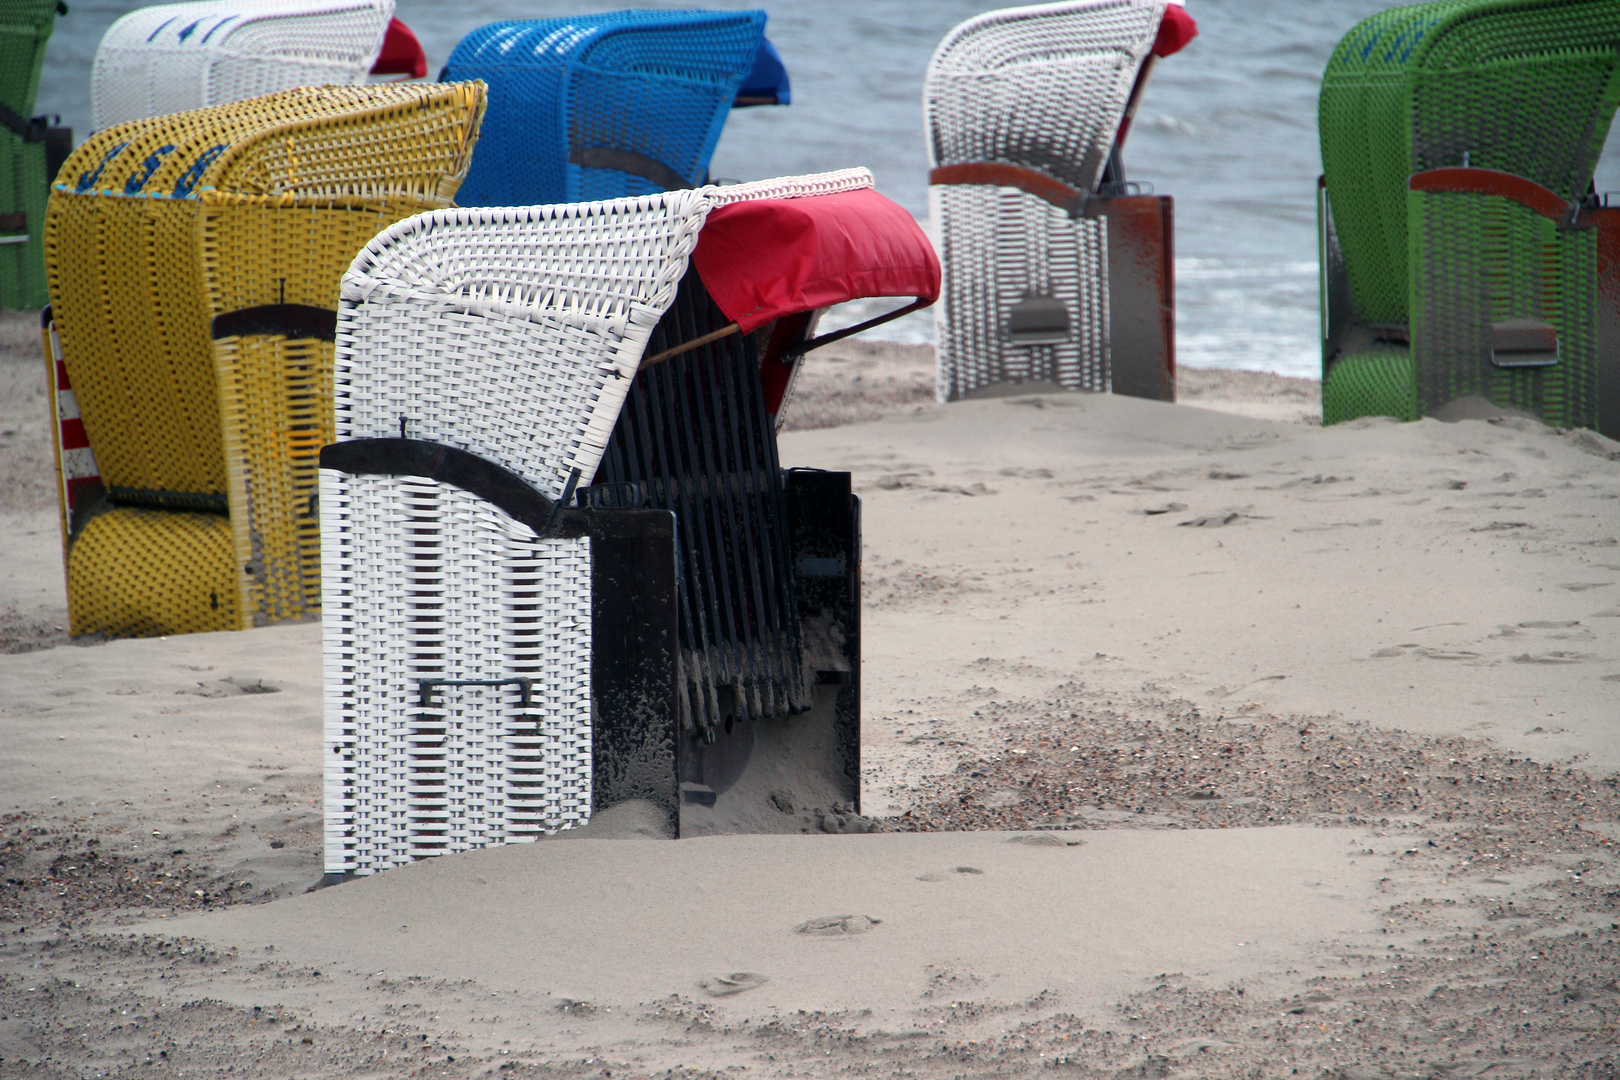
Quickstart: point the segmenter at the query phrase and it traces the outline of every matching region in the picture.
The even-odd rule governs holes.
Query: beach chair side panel
[[[1106,359],[1108,294],[1106,232],[1101,220],[1072,220],[1066,212],[1017,189],[962,185],[932,188],[936,219],[941,221],[942,261],[946,267],[944,296],[935,314],[939,354],[936,392],[941,401],[955,400],[978,389],[1003,382],[1043,381],[1072,389],[1099,391],[1109,389]],[[1061,304],[1066,316],[1046,340],[1014,341],[1008,325],[1016,306],[1037,299]]]

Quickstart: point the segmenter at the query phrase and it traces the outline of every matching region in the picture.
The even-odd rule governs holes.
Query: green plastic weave
[[[0,0],[0,101],[21,115],[29,116],[33,109],[44,58],[46,43],[52,32],[57,11],[57,0]]]
[[[1416,420],[1419,416],[1411,355],[1405,348],[1389,347],[1341,356],[1328,371],[1322,386],[1323,426],[1367,416],[1386,416],[1405,421]]]
[[[1495,404],[1531,413],[1556,426],[1597,428],[1596,230],[1569,230],[1509,199],[1476,194],[1411,192],[1409,198],[1411,224],[1412,308],[1411,334],[1418,401],[1426,413],[1460,396],[1483,395]],[[1540,319],[1556,327],[1560,355],[1558,364],[1541,368],[1499,368],[1489,363],[1492,321]]]
[[[0,216],[22,212],[26,215],[25,231],[0,230],[0,308],[35,308],[48,303],[43,261],[43,226],[48,190],[43,143],[27,143],[8,128],[0,127]],[[0,0],[0,102],[24,119],[32,115],[46,48],[57,12],[57,0]],[[21,234],[30,237],[25,243],[3,242]]]
[[[1444,0],[1385,11],[1358,24],[1336,47],[1323,77],[1319,119],[1323,164],[1353,299],[1362,321],[1399,325],[1408,322],[1408,259],[1406,181],[1413,172],[1465,164],[1521,175],[1571,200],[1585,194],[1620,97],[1620,4],[1612,0]]]

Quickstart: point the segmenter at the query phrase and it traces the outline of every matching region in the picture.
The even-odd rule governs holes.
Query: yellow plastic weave
[[[73,634],[98,633],[120,636],[153,636],[239,629],[241,622],[231,521],[220,515],[119,508],[93,517],[80,533],[68,554],[67,575],[71,630]]]
[[[483,83],[302,88],[245,101],[119,125],[89,138],[66,163],[53,192],[45,230],[47,274],[65,362],[103,482],[123,505],[228,509],[230,522],[237,626],[245,627],[312,615],[319,604],[319,544],[313,507],[319,446],[331,440],[331,341],[269,333],[213,338],[214,317],[272,304],[336,311],[341,275],[372,236],[405,216],[449,205],[470,161],[485,101]],[[138,567],[78,570],[126,577]]]

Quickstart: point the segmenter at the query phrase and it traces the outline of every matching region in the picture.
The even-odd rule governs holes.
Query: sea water
[[[1319,371],[1315,198],[1320,162],[1315,122],[1320,77],[1334,45],[1357,21],[1389,5],[1379,0],[1188,0],[1202,33],[1185,51],[1159,64],[1124,152],[1128,176],[1174,197],[1178,359],[1185,364],[1315,376]],[[956,22],[1003,4],[964,0],[646,0],[641,7],[764,8],[769,14],[768,34],[782,54],[793,81],[793,105],[739,110],[730,117],[710,170],[715,177],[743,180],[863,165],[873,170],[878,189],[920,217],[927,214],[927,162],[920,102],[923,74],[934,47]],[[72,0],[50,43],[36,111],[58,114],[82,137],[89,129],[89,68],[101,35],[116,17],[140,5],[119,0]],[[599,11],[627,6],[624,0],[460,0],[452,3],[398,0],[398,14],[418,34],[435,75],[463,34],[489,21]],[[873,332],[896,340],[931,341],[932,317],[924,311]],[[1620,194],[1620,138],[1612,138],[1597,173],[1598,189]],[[883,309],[882,302],[859,305],[823,325],[839,325]]]

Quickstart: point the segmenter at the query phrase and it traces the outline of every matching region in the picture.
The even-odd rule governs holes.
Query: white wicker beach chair
[[[852,194],[891,206],[919,257],[915,308],[937,296],[938,265],[914,221],[873,192],[865,169],[820,176],[676,191],[607,202],[445,210],[409,218],[373,239],[344,278],[336,339],[336,440],[323,451],[320,501],[326,668],[326,869],[330,881],[466,848],[528,840],[587,821],[594,807],[642,798],[660,807],[679,830],[683,788],[697,812],[711,809],[725,786],[703,770],[705,748],[735,764],[746,721],[804,713],[829,693],[827,800],[856,803],[858,629],[857,520],[846,474],[821,473],[803,485],[782,482],[769,413],[779,414],[796,357],[807,347],[813,309],[833,301],[822,282],[729,300],[687,272],[706,220],[740,203]],[[673,428],[683,424],[662,407],[674,400],[706,413],[698,436],[744,443],[754,489],[737,497],[636,468],[696,444],[626,433],[621,411]],[[702,598],[720,588],[690,561],[722,551],[758,572],[723,613]],[[795,611],[745,634],[706,638],[693,626],[785,604]],[[797,611],[813,609],[840,637],[801,644]],[[813,524],[771,540],[768,516]],[[865,276],[860,295],[893,295]],[[812,500],[834,477],[829,508]],[[792,570],[815,581],[794,592]],[[704,396],[715,377],[730,383]]]
[[[136,9],[116,21],[103,36],[94,61],[91,90],[93,127],[98,131],[121,122],[222,104],[305,85],[362,84],[377,60],[393,16],[394,0],[204,0]]]
[[[1072,0],[989,12],[958,25],[939,45],[926,72],[924,107],[931,163],[931,214],[941,227],[946,299],[936,310],[939,399],[949,401],[991,384],[1028,381],[1173,399],[1173,319],[1169,254],[1170,200],[1143,199],[1125,184],[1117,146],[1146,82],[1167,7],[1163,0]],[[1111,295],[1110,271],[1130,275],[1122,297]],[[1192,27],[1179,8],[1171,22]]]

